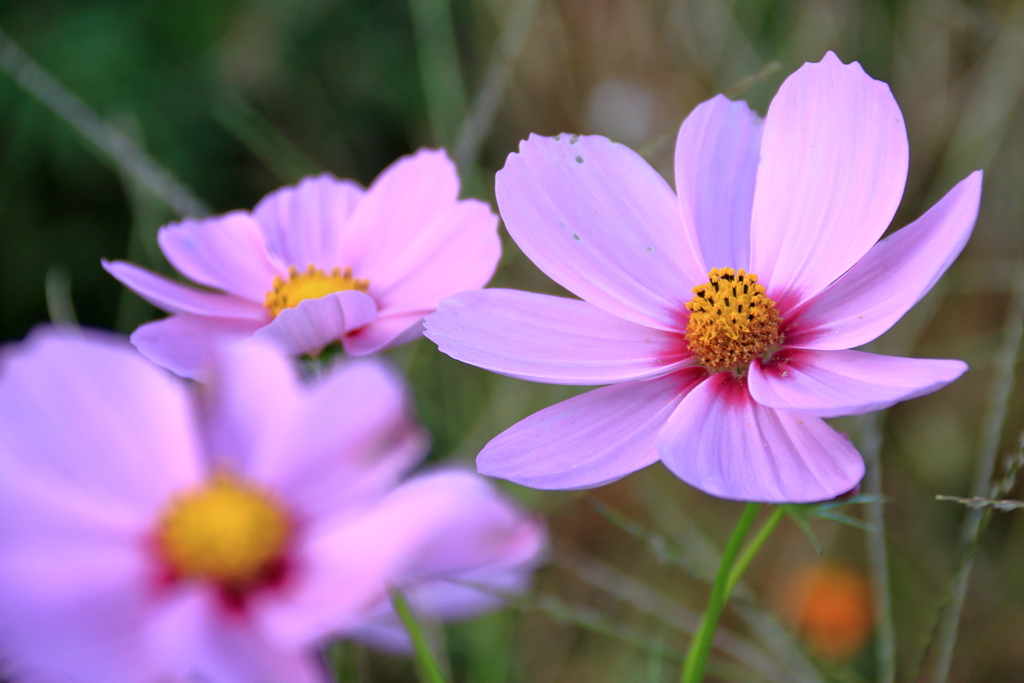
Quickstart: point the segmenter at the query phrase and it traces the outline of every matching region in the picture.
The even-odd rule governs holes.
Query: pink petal
[[[449,210],[458,201],[459,179],[457,170],[444,150],[421,149],[414,154],[398,159],[383,171],[369,187],[351,215],[339,240],[339,267],[352,266],[357,277],[369,278],[372,287],[377,279],[393,281],[391,262],[396,256],[403,253],[433,219]]]
[[[0,654],[6,673],[19,680],[49,681],[88,680],[133,683],[161,678],[143,654],[138,634],[151,603],[156,577],[144,538],[174,492],[195,485],[205,473],[192,420],[193,407],[185,386],[145,361],[116,336],[88,331],[78,334],[40,327],[23,343],[4,347],[0,361],[0,532]]]
[[[471,618],[484,612],[505,606],[507,602],[502,596],[512,597],[527,591],[537,562],[528,564],[502,567],[490,565],[474,571],[461,573],[448,580],[438,579],[421,583],[410,589],[407,594],[418,613],[435,620],[453,621]]]
[[[409,656],[414,652],[413,645],[404,626],[389,606],[385,610],[383,606],[380,611],[367,618],[356,628],[345,633],[345,638],[359,643],[368,648],[397,656]]]
[[[199,377],[217,345],[249,337],[263,326],[264,322],[234,318],[219,318],[189,314],[178,314],[140,326],[132,333],[130,340],[142,355],[154,363],[184,377],[195,379]]]
[[[423,333],[422,321],[425,311],[392,315],[381,315],[365,326],[346,334],[342,341],[345,352],[352,356],[362,356],[398,346],[418,339]]]
[[[352,361],[336,367],[313,385],[301,384],[290,362],[276,348],[253,341],[222,349],[208,385],[211,451],[222,455],[248,479],[262,483],[282,497],[309,524],[328,514],[340,514],[379,496],[394,486],[398,478],[427,452],[425,433],[413,422],[402,380],[385,364],[371,360]]]
[[[186,681],[212,681],[218,683],[246,683],[286,681],[290,683],[327,683],[331,680],[317,657],[312,643],[284,648],[258,632],[252,620],[223,610],[219,605],[215,596],[199,587],[179,593],[154,612],[145,628],[146,646],[169,680]]]
[[[504,607],[507,603],[501,596],[512,596],[526,592],[534,569],[532,565],[498,569],[489,566],[482,569],[457,575],[450,580],[437,579],[420,583],[403,591],[416,613],[426,619],[437,622],[449,622],[472,618],[485,612]],[[345,638],[355,640],[371,648],[398,655],[411,655],[413,647],[406,630],[388,602],[383,602],[356,630],[345,633]]]
[[[402,251],[395,252],[385,268],[366,273],[370,280],[370,292],[378,303],[383,315],[393,315],[404,312],[424,312],[436,309],[438,302],[457,293],[481,288],[490,280],[501,256],[501,243],[497,232],[498,218],[484,202],[465,200],[452,205],[424,225],[418,234],[412,235]]]
[[[493,503],[493,491],[481,478],[466,472],[441,472],[419,477],[401,486],[368,512],[342,524],[313,533],[300,551],[300,562],[304,569],[293,590],[278,600],[264,605],[259,617],[267,633],[282,643],[302,643],[331,631],[346,632],[357,628],[385,598],[388,586],[406,576],[410,566],[430,547],[451,536],[458,537],[467,524],[473,525],[473,517]],[[490,530],[499,547],[509,531],[498,526]],[[466,542],[477,542],[477,538],[470,534]]]
[[[24,343],[4,347],[0,377],[0,466],[9,480],[15,471],[48,483],[56,490],[65,488],[82,492],[98,504],[109,505],[134,519],[152,519],[173,492],[193,484],[203,475],[199,438],[194,425],[192,400],[185,385],[145,361],[117,336],[90,331],[78,334],[43,327],[33,332]]]
[[[434,621],[464,619],[503,605],[502,595],[510,595],[524,591],[546,545],[546,535],[543,524],[489,487],[491,491],[490,497],[483,493],[473,513],[462,519],[446,534],[427,546],[410,564],[399,586],[419,616]],[[404,653],[410,650],[410,642],[389,601],[383,601],[356,631],[345,635],[385,650]]]
[[[717,373],[689,393],[669,419],[658,440],[658,450],[665,465],[684,481],[709,494],[725,499],[772,503],[806,503],[830,499],[852,490],[864,474],[863,461],[852,445],[819,418],[762,406],[753,400],[744,384],[727,373]]]
[[[160,673],[144,654],[139,632],[150,607],[151,587],[147,573],[147,559],[138,551],[141,544],[80,542],[71,539],[37,538],[31,546],[12,544],[5,538],[0,544],[0,651],[5,678],[22,681],[103,681],[111,683],[135,683],[161,679]]]
[[[793,311],[789,317],[793,322],[787,330],[785,341],[788,346],[822,349],[845,349],[867,343],[886,331],[930,290],[963,249],[975,224],[980,200],[982,172],[977,170],[952,189],[919,219],[876,244],[854,267],[826,289]]]
[[[301,384],[296,367],[286,355],[272,343],[253,339],[214,347],[200,377],[203,382],[203,401],[205,421],[206,452],[224,462],[224,466],[238,472],[247,472],[253,468],[255,458],[282,445],[285,440],[286,425],[299,418],[304,405],[304,395],[307,391]]]
[[[363,187],[352,181],[339,179],[328,173],[303,178],[297,185],[283,187],[268,194],[253,209],[253,217],[262,229],[268,248],[283,264],[295,266],[301,270],[312,264],[326,271],[339,265],[339,245],[346,230],[346,222],[364,193]]]
[[[658,459],[655,444],[656,437],[677,405],[705,376],[703,369],[688,368],[663,378],[603,387],[564,401],[532,415],[497,436],[480,453],[477,460],[478,470],[483,474],[505,479],[536,489],[580,489],[601,486],[650,465]]]
[[[531,135],[509,159],[496,177],[496,195],[507,230],[526,255],[550,277],[581,298],[621,318],[651,327],[672,330],[680,328],[679,314],[694,285],[706,280],[707,272],[698,250],[697,238],[683,225],[674,193],[661,176],[633,151],[599,136],[561,136],[550,138]]]
[[[236,296],[198,290],[178,283],[174,281],[127,262],[101,260],[102,267],[119,281],[148,302],[170,313],[187,313],[210,316],[269,321],[269,316],[264,306]]]
[[[535,565],[547,541],[543,523],[527,513],[512,501],[499,493],[489,482],[471,473],[452,470],[442,475],[436,474],[430,476],[459,476],[475,480],[482,489],[473,495],[479,496],[473,514],[457,520],[457,529],[436,539],[432,544],[425,546],[407,567],[405,585],[414,586],[425,580],[453,578],[458,575],[473,574],[483,579],[504,574],[509,568]]]
[[[373,321],[377,315],[377,306],[369,295],[357,290],[349,290],[329,294],[320,298],[301,301],[296,307],[283,309],[273,321],[255,333],[254,337],[272,341],[288,352],[294,354],[310,353],[315,354],[328,344],[341,339],[348,332],[362,327]]]
[[[733,102],[721,94],[696,107],[683,122],[678,135],[675,154],[675,181],[683,221],[689,231],[697,235],[705,264],[714,267],[749,268],[750,248],[750,226],[755,184],[760,156],[762,121],[743,101]]]
[[[158,242],[169,262],[180,272],[193,281],[262,304],[266,294],[272,287],[275,276],[287,276],[287,269],[275,262],[268,252],[260,227],[247,211],[235,211],[223,215],[200,220],[188,219],[162,227],[158,233]]]
[[[749,391],[754,400],[765,406],[823,417],[859,414],[884,409],[898,402],[930,393],[955,380],[968,369],[963,361],[902,358],[846,350],[822,351],[787,349],[779,353],[767,365],[757,361],[750,366]]]
[[[97,545],[104,547],[140,547],[139,539],[151,532],[154,521],[154,510],[149,506],[141,506],[119,500],[92,486],[78,486],[74,477],[55,478],[45,469],[36,467],[31,457],[27,459],[17,450],[7,450],[0,446],[0,461],[4,474],[0,487],[0,552],[52,552],[54,545],[67,545],[76,548]]]
[[[684,340],[680,335],[628,322],[584,301],[506,289],[489,289],[463,293],[445,300],[437,311],[426,318],[427,336],[436,343],[441,351],[459,360],[495,372],[525,380],[574,385],[604,384],[662,376],[692,362]]]
[[[820,63],[807,63],[785,80],[771,104],[765,122],[752,216],[751,268],[768,288],[768,295],[784,307],[794,305],[822,290],[859,260],[884,232],[899,205],[907,174],[908,146],[903,117],[887,85],[866,75],[858,63],[845,65],[830,51]]]

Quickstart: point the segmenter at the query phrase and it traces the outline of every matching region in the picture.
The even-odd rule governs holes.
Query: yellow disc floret
[[[753,358],[769,351],[783,341],[779,330],[781,319],[774,302],[767,297],[765,288],[757,282],[757,276],[742,269],[735,271],[730,268],[714,268],[709,272],[708,282],[693,288],[694,296],[685,306],[690,312],[686,338],[690,349],[705,367],[715,371],[745,369]]]
[[[289,278],[285,280],[279,276],[275,277],[272,289],[267,292],[264,305],[270,314],[275,317],[284,309],[297,306],[303,300],[319,298],[338,291],[356,290],[366,292],[369,286],[369,280],[354,278],[352,268],[333,268],[329,273],[310,264],[305,271],[300,271],[294,266],[289,267]]]
[[[233,589],[240,589],[260,580],[283,556],[290,533],[290,523],[282,508],[269,494],[227,475],[218,474],[204,487],[181,495],[168,506],[160,522],[158,537],[160,548],[175,576],[213,580]]]

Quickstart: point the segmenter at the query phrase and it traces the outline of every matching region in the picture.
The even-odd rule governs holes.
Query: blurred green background
[[[747,100],[762,113],[786,74],[831,50],[890,84],[907,122],[911,148],[910,178],[894,228],[907,224],[974,168],[986,171],[981,218],[967,250],[934,292],[873,347],[880,352],[967,359],[972,371],[943,392],[897,406],[885,416],[833,421],[869,451],[881,436],[882,485],[895,640],[885,627],[857,626],[868,609],[869,533],[830,521],[812,520],[823,556],[796,525],[787,521],[758,558],[725,628],[709,679],[734,681],[930,681],[943,647],[927,649],[963,552],[958,543],[963,507],[933,499],[936,494],[968,495],[979,452],[1014,452],[1023,424],[1021,390],[993,403],[993,386],[1012,390],[1018,355],[1014,335],[1023,305],[1024,180],[1024,1],[892,0],[261,0],[150,2],[135,0],[5,0],[0,7],[0,340],[18,339],[39,322],[76,313],[81,323],[126,332],[159,314],[100,270],[99,258],[126,258],[170,274],[155,244],[156,228],[184,211],[220,212],[253,205],[265,192],[322,169],[367,183],[392,160],[423,145],[447,145],[460,166],[466,194],[493,200],[493,174],[528,133],[601,133],[636,148],[670,180],[675,131],[692,106],[720,91]],[[576,493],[514,492],[551,521],[552,556],[532,595],[503,613],[434,633],[446,643],[455,680],[469,683],[673,681],[720,549],[740,508],[689,489],[657,465],[606,488]],[[497,432],[577,389],[526,384],[459,365],[424,340],[392,353],[412,381],[421,417],[435,434],[434,458],[467,461]],[[996,513],[978,548],[949,681],[1024,681],[1024,512]],[[343,681],[413,681],[411,664],[344,646],[330,653]],[[554,293],[561,291],[522,257],[506,236],[506,253],[495,284]],[[814,584],[807,572],[838,566],[852,581]]]

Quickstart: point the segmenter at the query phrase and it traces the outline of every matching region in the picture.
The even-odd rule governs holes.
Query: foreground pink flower
[[[271,339],[293,354],[316,353],[324,346],[340,339],[347,354],[359,356],[408,341],[422,333],[421,319],[443,298],[485,285],[495,270],[501,251],[496,217],[484,202],[458,199],[459,179],[454,165],[442,150],[421,150],[392,164],[365,190],[356,183],[323,174],[268,194],[253,209],[200,220],[189,219],[160,228],[157,239],[166,258],[183,276],[220,292],[198,291],[123,261],[103,262],[107,271],[143,298],[173,315],[137,328],[130,340],[148,358],[182,376],[194,377],[218,340],[252,336]]]
[[[964,247],[977,217],[982,173],[973,173],[912,224],[876,244],[896,212],[907,176],[908,146],[902,115],[887,86],[830,53],[820,63],[806,64],[784,82],[763,121],[744,104],[719,96],[698,106],[681,125],[675,155],[676,194],[646,162],[628,148],[596,136],[531,137],[509,159],[495,182],[499,207],[511,236],[537,266],[583,301],[510,290],[471,291],[448,299],[426,322],[428,336],[453,358],[520,379],[561,384],[609,385],[540,411],[495,438],[477,458],[480,472],[537,488],[569,489],[599,486],[659,460],[686,482],[718,497],[761,502],[808,502],[831,498],[852,489],[863,476],[863,462],[853,446],[820,418],[869,412],[939,389],[967,370],[961,361],[894,358],[849,350],[883,334],[930,289]]]
[[[409,418],[400,381],[376,361],[352,361],[315,386],[302,386],[278,352],[250,342],[220,357],[202,395],[147,362],[117,338],[89,332],[83,338],[44,329],[0,355],[0,588],[0,676],[15,681],[274,683],[313,683],[327,680],[315,650],[329,635],[357,636],[386,610],[386,590],[393,584],[413,594],[473,575],[484,586],[521,588],[545,537],[538,523],[494,493],[484,480],[469,472],[441,471],[400,482],[400,477],[424,454],[424,433]],[[470,613],[494,603],[492,595],[477,594]]]

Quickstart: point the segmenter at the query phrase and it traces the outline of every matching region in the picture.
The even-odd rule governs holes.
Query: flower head
[[[258,337],[273,340],[292,354],[315,353],[331,342],[340,341],[348,355],[363,355],[410,340],[421,333],[421,318],[447,296],[484,286],[493,273],[501,253],[496,218],[487,205],[475,200],[458,200],[459,182],[455,167],[442,150],[422,150],[387,167],[368,189],[328,174],[305,178],[295,186],[281,188],[265,196],[252,211],[237,211],[202,220],[189,219],[160,228],[158,242],[169,262],[186,277],[217,292],[196,290],[123,261],[103,262],[104,267],[123,284],[172,316],[137,328],[131,341],[149,359],[183,376],[195,377],[217,343],[227,338]]]
[[[251,341],[217,353],[201,393],[156,368],[114,337],[89,332],[81,336],[45,329],[0,354],[0,612],[0,658],[6,679],[133,683],[144,681],[233,681],[313,683],[326,680],[316,646],[330,636],[359,637],[387,616],[387,590],[394,585],[412,594],[475,576],[468,612],[462,595],[441,600],[439,616],[464,616],[494,605],[493,591],[521,589],[538,558],[545,535],[537,522],[494,492],[480,476],[462,471],[439,471],[402,480],[425,452],[424,432],[410,419],[401,382],[376,361],[351,361],[315,385],[302,385],[277,349]],[[393,636],[389,647],[402,647],[401,635]]]
[[[876,410],[939,389],[967,370],[961,361],[905,359],[848,350],[880,336],[929,290],[964,247],[977,217],[982,173],[971,174],[913,224],[880,241],[899,204],[907,175],[908,145],[902,115],[887,86],[829,52],[820,63],[806,64],[785,80],[763,120],[744,104],[718,96],[698,106],[681,125],[675,155],[675,193],[648,164],[630,149],[597,136],[529,137],[497,175],[496,196],[507,230],[531,261],[582,301],[503,289],[467,292],[448,299],[426,320],[427,336],[453,357],[493,371],[532,381],[606,386],[543,410],[496,437],[478,456],[479,471],[537,488],[568,489],[599,486],[660,460],[683,480],[717,497],[764,502],[809,502],[832,498],[853,488],[863,475],[863,462],[853,446],[820,419]]]

